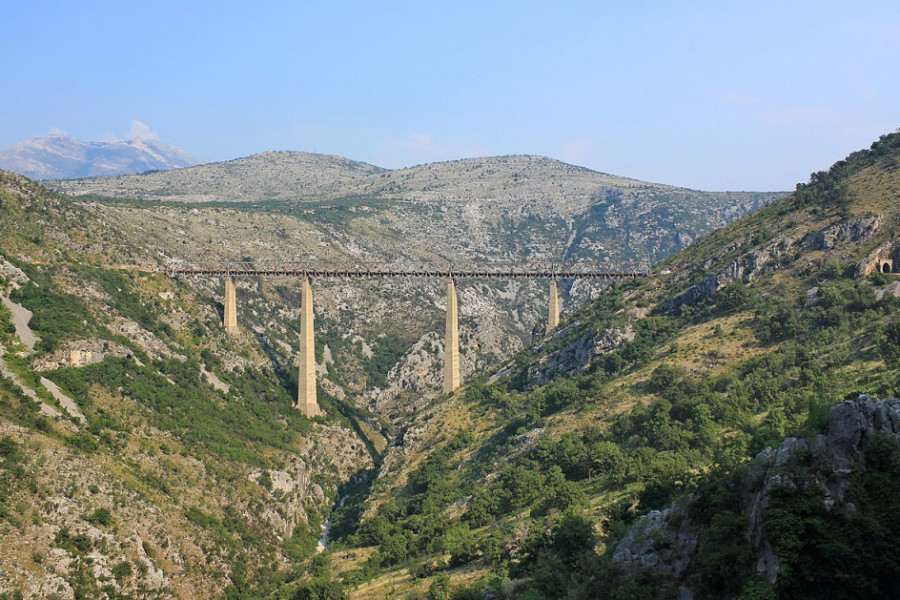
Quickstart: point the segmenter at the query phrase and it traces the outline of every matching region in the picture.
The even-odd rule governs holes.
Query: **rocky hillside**
[[[140,246],[84,209],[19,176],[0,171],[0,452],[0,596],[33,598],[136,598],[233,597],[252,589],[273,590],[292,578],[294,564],[313,553],[338,485],[374,463],[366,444],[355,432],[366,425],[333,411],[326,419],[311,423],[293,408],[294,379],[268,357],[265,344],[250,336],[235,340],[224,337],[214,302],[189,287],[159,274],[122,271],[113,267],[124,256],[142,253]]]
[[[62,133],[52,133],[0,150],[0,168],[27,176],[34,179],[53,179],[83,177],[92,177],[159,170],[167,170],[198,165],[200,161],[179,148],[165,144],[156,139],[142,138],[111,142],[86,142]]]
[[[476,380],[450,399],[439,399],[423,409],[390,447],[376,477],[336,512],[329,569],[354,598],[379,598],[391,593],[436,597],[620,598],[733,598],[896,597],[895,575],[899,569],[892,526],[900,477],[895,399],[879,403],[860,393],[895,397],[900,383],[900,282],[894,281],[900,264],[900,133],[894,133],[817,174],[790,195],[706,237],[658,265],[651,278],[619,285],[571,314],[562,327],[488,378]]]
[[[271,152],[231,161],[163,173],[52,182],[56,190],[85,199],[136,199],[143,210],[157,203],[207,203],[195,209],[204,212],[211,206],[218,214],[229,202],[234,210],[293,215],[303,221],[335,225],[329,237],[346,238],[338,249],[344,261],[502,262],[579,260],[655,262],[714,229],[783,195],[779,193],[701,192],[607,175],[542,157],[514,156],[459,160],[391,171],[337,157],[295,152]],[[231,236],[222,231],[212,247],[186,241],[207,255],[226,260],[234,258],[221,252],[219,245],[247,241],[246,232],[237,231]],[[316,261],[330,257],[294,252],[294,260]]]
[[[511,235],[523,222],[534,221],[560,228],[565,237],[532,258],[539,260],[569,259],[567,252],[573,243],[601,261],[609,254],[603,246],[611,237],[609,230],[617,231],[626,238],[621,245],[632,246],[633,260],[659,260],[659,247],[652,248],[650,257],[642,256],[645,243],[639,234],[658,235],[652,229],[664,229],[676,248],[685,246],[697,237],[784,194],[776,193],[700,192],[600,173],[540,156],[512,156],[477,158],[424,165],[391,171],[339,157],[298,152],[272,152],[173,172],[50,182],[51,187],[72,196],[180,202],[260,203],[274,200],[312,202],[303,210],[336,212],[358,205],[387,203],[407,205],[428,213],[430,219],[450,228],[442,237],[450,237],[462,231],[477,234],[489,227],[500,227]],[[600,226],[602,233],[591,232],[591,226]],[[411,231],[421,223],[410,223]]]

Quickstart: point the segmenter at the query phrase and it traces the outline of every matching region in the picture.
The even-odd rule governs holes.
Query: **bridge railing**
[[[169,265],[165,270],[168,275],[189,275],[234,277],[241,276],[259,277],[270,276],[345,279],[350,278],[385,278],[389,277],[432,278],[541,279],[588,279],[601,280],[632,279],[647,276],[650,271],[646,263],[604,263],[583,261],[575,263],[534,263],[511,265],[496,264],[474,265],[440,265],[436,264],[408,266],[382,262],[365,263],[336,267],[323,267],[300,263],[289,263],[273,266],[239,262],[210,265]]]

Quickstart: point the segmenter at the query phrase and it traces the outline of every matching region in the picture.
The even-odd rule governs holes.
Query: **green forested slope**
[[[577,312],[548,340],[520,356],[498,380],[474,382],[456,396],[431,404],[388,455],[364,505],[347,502],[336,525],[343,547],[331,554],[331,567],[360,599],[389,595],[479,598],[487,588],[520,598],[601,597],[675,597],[682,585],[705,597],[813,597],[827,586],[839,597],[849,597],[862,578],[890,578],[898,563],[882,555],[890,546],[890,509],[864,500],[900,485],[897,443],[892,437],[854,468],[859,476],[850,487],[856,509],[827,511],[818,486],[773,494],[765,528],[782,570],[774,583],[755,571],[757,556],[745,538],[748,517],[738,498],[753,493],[743,465],[767,446],[777,447],[786,435],[812,439],[825,430],[830,407],[861,392],[883,397],[896,394],[900,372],[900,280],[883,265],[900,264],[900,134],[891,134],[798,186],[796,193],[706,237],[658,266],[651,278],[617,286],[597,302]],[[691,496],[690,533],[698,545],[689,569],[668,577],[658,569],[627,571],[612,557],[617,544],[639,516]],[[894,597],[890,585],[868,582],[872,597]],[[588,367],[567,360],[586,347],[593,358]],[[796,481],[806,481],[809,466],[796,465]],[[855,536],[841,536],[850,519],[857,519]]]

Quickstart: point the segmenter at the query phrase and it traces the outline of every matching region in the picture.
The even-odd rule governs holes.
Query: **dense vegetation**
[[[267,466],[267,461],[253,451],[260,446],[287,449],[292,448],[297,439],[297,434],[309,430],[309,421],[293,408],[292,400],[283,388],[274,386],[259,373],[249,369],[234,379],[233,400],[223,404],[196,383],[200,367],[196,362],[172,360],[141,367],[132,360],[107,358],[104,362],[79,368],[67,368],[50,373],[51,377],[78,399],[86,399],[82,406],[94,430],[123,430],[124,426],[103,410],[92,407],[88,402],[90,386],[97,385],[115,390],[148,408],[150,422],[164,430],[173,432],[186,447],[202,446],[205,451],[248,464]]]
[[[376,515],[364,521],[348,543],[377,545],[378,549],[359,576],[364,578],[381,568],[403,565],[423,574],[476,561],[489,566],[496,575],[536,577],[528,597],[560,597],[563,589],[581,598],[576,565],[586,557],[566,559],[544,548],[561,544],[553,537],[572,527],[568,519],[582,519],[582,535],[600,525],[608,546],[638,514],[662,507],[683,494],[704,489],[768,445],[777,445],[784,436],[818,434],[829,406],[856,389],[856,381],[843,370],[852,351],[856,361],[878,360],[897,351],[895,338],[887,334],[900,326],[900,300],[890,295],[876,302],[870,281],[840,278],[820,284],[820,301],[810,306],[765,296],[739,286],[727,287],[706,303],[674,315],[643,320],[633,341],[596,363],[590,372],[523,393],[504,384],[485,386],[477,382],[469,386],[464,397],[481,418],[496,418],[496,432],[476,449],[470,432],[447,433],[409,475],[400,495],[382,504]],[[553,416],[565,412],[593,411],[605,405],[616,380],[641,368],[686,327],[735,311],[753,314],[752,333],[767,352],[739,362],[720,374],[692,373],[664,361],[652,371],[643,387],[655,400],[618,415],[605,430],[593,427],[542,438],[522,452],[523,439]],[[734,535],[740,528],[740,514],[720,518],[703,551],[715,554],[715,535],[734,552]],[[509,551],[510,536],[524,514],[532,524],[525,550]],[[865,375],[866,388],[886,392],[896,387],[896,371]],[[697,576],[718,594],[747,579],[747,565],[742,579],[722,574],[719,588],[702,574]],[[606,498],[598,523],[581,513],[596,493]],[[459,520],[441,518],[453,504],[464,501],[465,511]],[[863,337],[862,348],[839,348],[851,334]],[[578,546],[594,560],[591,537]],[[511,457],[501,469],[490,465],[499,457]],[[548,560],[562,560],[562,566],[546,564]],[[574,579],[558,574],[572,569]],[[485,482],[486,471],[497,475]],[[744,548],[744,563],[751,558]],[[832,568],[823,561],[823,572]]]

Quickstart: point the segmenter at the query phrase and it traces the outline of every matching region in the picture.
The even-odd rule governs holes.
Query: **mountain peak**
[[[137,173],[153,170],[167,170],[197,165],[203,162],[181,149],[151,137],[138,137],[129,140],[109,141],[83,141],[57,129],[46,134],[14,145],[0,151],[0,168],[21,174],[36,179],[61,179]]]

